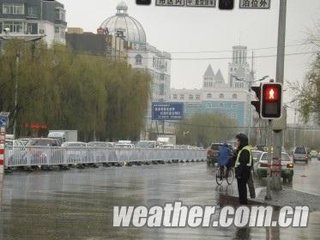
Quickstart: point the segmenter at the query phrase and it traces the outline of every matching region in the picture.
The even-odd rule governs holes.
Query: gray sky
[[[256,57],[254,63],[257,78],[267,75],[275,79],[276,65],[276,49],[277,39],[279,0],[271,0],[271,10],[246,10],[238,8],[239,0],[235,0],[235,8],[230,11],[224,11],[214,8],[159,7],[154,5],[155,0],[152,0],[152,6],[136,6],[134,0],[126,0],[129,15],[137,19],[143,26],[146,32],[148,43],[164,51],[171,52],[173,58],[190,58],[194,60],[172,60],[172,69],[171,88],[201,88],[202,78],[207,66],[211,64],[215,73],[220,68],[226,80],[227,78],[228,61],[230,62],[232,45],[246,45],[249,49],[257,49],[253,52]],[[304,43],[310,31],[315,28],[315,24],[320,21],[320,0],[287,0],[287,9],[286,54],[312,51],[309,45],[297,45]],[[68,27],[80,27],[87,31],[95,32],[104,19],[115,14],[117,4],[121,1],[115,0],[92,0],[88,1],[70,0],[58,0],[65,5]],[[312,58],[311,54],[285,56],[285,81],[295,81],[303,79]],[[201,58],[219,58],[208,60],[198,60]],[[252,59],[248,59],[250,66]],[[252,52],[247,52],[250,57]],[[185,53],[187,52],[199,52],[197,53]]]

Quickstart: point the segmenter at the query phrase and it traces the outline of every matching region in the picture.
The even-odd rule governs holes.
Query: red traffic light
[[[281,85],[271,85],[269,84],[264,87],[264,94],[263,92],[264,99],[262,100],[269,101],[279,101],[280,97]]]
[[[279,83],[266,83],[262,84],[262,91],[261,112],[261,118],[268,119],[272,119],[279,118],[281,117],[282,103],[282,85]]]

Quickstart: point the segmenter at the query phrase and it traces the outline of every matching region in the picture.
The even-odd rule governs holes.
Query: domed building
[[[146,129],[152,128],[151,113],[151,102],[159,102],[168,101],[170,97],[171,65],[171,56],[168,52],[161,51],[147,42],[146,33],[141,23],[133,17],[128,14],[128,7],[124,1],[121,1],[116,8],[116,15],[109,17],[102,22],[98,29],[98,34],[103,34],[107,36],[107,55],[111,56],[112,59],[119,60],[126,60],[133,68],[148,71],[152,77],[153,81],[152,82],[153,86],[151,86],[152,92],[147,115],[147,120],[148,118]]]
[[[158,50],[157,48],[147,43],[145,30],[140,22],[128,14],[128,7],[124,1],[121,1],[116,7],[116,15],[109,17],[103,21],[98,29],[98,34],[103,34],[107,35],[108,42],[107,47],[108,48],[107,55],[116,60],[121,60],[125,59],[133,68],[147,70],[153,78],[152,95],[151,102],[162,101],[168,101],[170,94],[170,88],[171,56],[169,53]]]
[[[127,42],[130,48],[139,49],[146,49],[146,35],[144,30],[140,22],[139,22],[134,18],[127,14],[128,8],[125,2],[121,1],[116,8],[117,12],[115,15],[110,17],[103,21],[99,28],[99,31],[103,31],[108,34],[114,36],[121,38]]]

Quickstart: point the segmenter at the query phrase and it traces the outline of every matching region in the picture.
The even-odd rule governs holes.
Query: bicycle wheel
[[[231,185],[234,179],[234,169],[230,169],[228,172],[227,178],[226,178],[228,185]]]
[[[216,183],[219,185],[221,185],[223,181],[223,169],[222,171],[219,167],[216,172]]]

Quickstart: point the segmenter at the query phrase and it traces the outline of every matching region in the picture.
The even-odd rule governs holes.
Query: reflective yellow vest
[[[240,154],[241,154],[243,150],[248,150],[249,152],[249,163],[248,161],[247,166],[251,167],[252,163],[252,156],[251,152],[252,148],[250,145],[246,145],[248,146],[243,147],[238,153],[235,164],[235,167],[238,167],[240,164],[239,160],[240,156]]]

